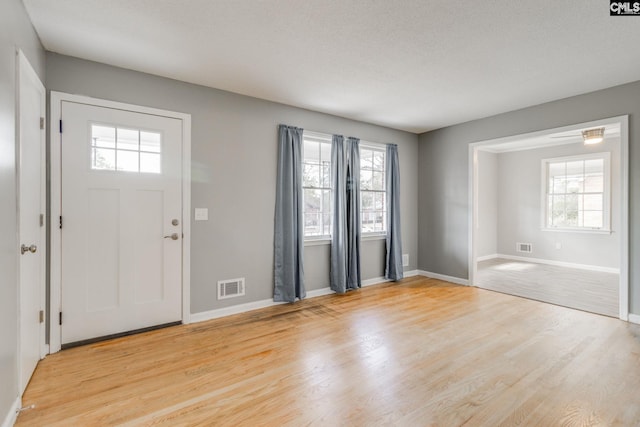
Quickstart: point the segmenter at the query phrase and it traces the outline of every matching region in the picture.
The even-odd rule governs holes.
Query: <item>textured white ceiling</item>
[[[606,0],[465,0],[23,0],[45,48],[51,51],[363,121],[417,133],[640,79],[640,17],[610,17]]]

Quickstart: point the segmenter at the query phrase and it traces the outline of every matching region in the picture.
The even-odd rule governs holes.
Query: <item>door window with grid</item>
[[[161,133],[136,129],[130,129],[112,125],[91,124],[91,170],[105,170],[161,174]]]

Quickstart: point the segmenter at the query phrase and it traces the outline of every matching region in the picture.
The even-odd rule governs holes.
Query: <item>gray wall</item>
[[[437,130],[420,135],[418,185],[420,189],[418,205],[419,223],[418,237],[419,269],[460,278],[468,278],[468,216],[469,212],[468,187],[468,143],[514,135],[610,117],[629,114],[630,198],[630,312],[640,314],[640,264],[636,263],[640,249],[640,227],[635,220],[640,213],[640,154],[640,82],[632,83],[482,119]]]
[[[620,191],[620,138],[614,138],[597,145],[586,146],[581,143],[523,151],[498,154],[498,222],[500,226],[498,230],[498,253],[519,256],[613,268],[620,268],[620,210],[621,206]],[[541,231],[542,202],[541,197],[541,160],[596,152],[611,152],[611,226],[614,233],[608,234],[578,233],[547,231]],[[516,242],[533,243],[533,253],[529,254],[515,252]],[[556,243],[560,243],[561,248],[556,250]]]
[[[301,109],[222,91],[47,52],[47,89],[188,113],[192,115],[192,208],[201,207],[209,208],[209,221],[192,221],[191,274],[191,312],[195,313],[237,304],[272,298],[273,280],[273,236],[276,170],[277,124],[282,123],[320,132],[344,134],[375,142],[398,144],[401,170],[401,198],[404,253],[409,253],[412,264],[405,269],[411,270],[417,267],[417,167],[418,139],[417,135]],[[305,247],[305,266],[308,290],[328,287],[329,251],[327,245]],[[362,270],[364,279],[382,276],[384,241],[363,241],[362,248]],[[216,301],[216,281],[238,277],[246,277],[246,297]]]
[[[499,199],[498,194],[498,154],[485,151],[479,151],[477,160],[478,174],[477,178],[478,194],[478,206],[476,256],[480,257],[492,255],[498,253],[498,203]]]
[[[17,304],[18,276],[17,265],[18,247],[17,236],[16,151],[15,129],[16,125],[16,49],[22,49],[29,61],[44,82],[45,54],[37,36],[32,27],[21,0],[2,0],[2,10],[0,14],[0,197],[2,201],[0,207],[0,258],[0,422],[2,422],[18,395],[18,382],[17,359],[18,355],[17,340],[18,321]]]

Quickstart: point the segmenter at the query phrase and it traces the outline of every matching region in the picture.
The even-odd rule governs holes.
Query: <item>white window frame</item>
[[[388,225],[386,219],[389,202],[387,197],[386,178],[387,171],[386,168],[386,144],[375,143],[367,141],[360,141],[359,147],[360,149],[360,174],[362,174],[362,149],[374,151],[382,152],[385,158],[383,164],[384,171],[383,184],[384,190],[363,190],[360,184],[360,192],[361,204],[360,208],[361,230],[361,236],[366,239],[373,239],[386,237],[388,229]],[[384,218],[383,223],[385,228],[384,231],[365,232],[363,229],[363,223],[362,219],[363,215],[362,200],[363,192],[380,193],[384,193],[384,208],[383,212]]]
[[[306,139],[313,140],[313,142],[317,142],[327,144],[331,147],[332,141],[332,135],[323,133],[308,131],[304,130],[303,133],[302,166],[304,170],[305,159],[304,154],[304,144]],[[304,235],[305,244],[309,245],[326,243],[330,241],[331,237],[331,233],[327,234],[315,235]],[[333,190],[332,186],[333,182],[333,178],[331,175],[332,168],[330,163],[330,187],[318,187],[316,188],[322,190],[330,190],[331,207],[330,210],[331,217],[329,227],[331,231],[333,218],[332,216],[333,212],[332,208]],[[306,220],[306,212],[304,206],[304,194],[306,189],[311,189],[317,187],[306,187],[303,182],[303,233],[306,233],[306,226],[304,225]],[[322,216],[324,212],[322,210],[320,216]]]
[[[164,135],[160,131],[153,129],[135,128],[128,126],[122,126],[115,123],[110,123],[96,122],[92,121],[89,125],[91,134],[93,135],[93,126],[112,128],[114,129],[114,139],[113,148],[98,146],[96,142],[97,138],[93,137],[90,146],[90,152],[91,156],[90,163],[90,169],[95,172],[118,173],[158,174],[162,174],[162,167],[163,145]],[[138,145],[137,149],[125,148],[119,148],[118,135],[120,130],[134,131],[138,133]],[[98,149],[113,151],[115,160],[114,169],[96,167],[96,161],[95,156]],[[118,161],[118,155],[123,152],[137,153],[138,161],[137,170],[123,169],[117,167]],[[141,133],[151,133],[159,135],[160,143],[157,151],[150,151],[142,147],[141,140]],[[142,154],[158,155],[159,166],[157,171],[142,170]]]
[[[610,160],[610,152],[593,153],[562,157],[543,159],[541,163],[541,227],[543,231],[568,232],[604,234],[611,234],[611,183]],[[550,226],[548,216],[549,208],[548,203],[549,187],[549,164],[553,163],[568,162],[582,160],[592,160],[601,158],[604,162],[603,183],[603,228],[598,228],[588,227]]]

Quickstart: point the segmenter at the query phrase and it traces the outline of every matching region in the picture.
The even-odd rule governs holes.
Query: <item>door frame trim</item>
[[[171,111],[72,94],[54,91],[50,92],[50,117],[49,115],[51,166],[51,205],[50,228],[51,232],[50,289],[50,338],[49,353],[59,352],[61,348],[61,329],[59,325],[58,318],[61,308],[61,231],[58,223],[61,212],[61,136],[59,127],[62,102],[70,102],[160,116],[182,120],[182,216],[183,228],[182,251],[182,323],[186,324],[190,322],[190,242],[191,232],[190,228],[191,184],[191,114]]]
[[[16,192],[18,212],[16,218],[17,222],[18,238],[16,251],[20,250],[21,241],[20,230],[20,208],[21,204],[20,183],[20,178],[22,158],[21,109],[21,87],[23,74],[31,79],[38,87],[42,94],[40,98],[40,112],[46,121],[46,90],[42,82],[29,61],[21,49],[16,49],[16,56],[16,180]],[[44,310],[46,317],[46,286],[47,230],[46,207],[47,188],[46,183],[46,130],[40,129],[40,207],[44,216],[44,222],[40,230],[40,261],[41,265],[39,298],[40,302],[40,310]],[[21,322],[22,290],[20,274],[20,254],[17,260],[18,287],[17,300],[18,320],[18,355],[17,359],[18,379],[18,387],[22,396],[22,327]],[[46,341],[46,321],[40,325],[39,354],[41,360],[48,352]]]

